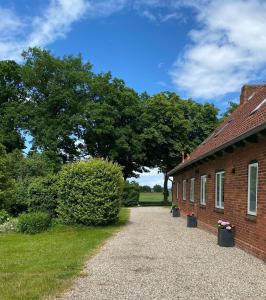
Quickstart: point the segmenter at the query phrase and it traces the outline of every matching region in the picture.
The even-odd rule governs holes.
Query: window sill
[[[217,213],[224,214],[224,209],[215,207],[213,211]]]
[[[201,204],[198,206],[202,209],[206,209],[206,205]]]
[[[192,201],[191,201],[188,203],[192,206],[194,206],[195,203]]]
[[[249,215],[247,214],[245,218],[248,222],[249,221],[256,223],[256,216],[254,215]]]

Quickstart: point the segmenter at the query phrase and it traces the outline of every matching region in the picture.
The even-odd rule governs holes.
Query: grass
[[[140,193],[140,200],[138,201],[143,202],[161,202],[163,199],[163,193],[147,192],[145,193]],[[169,197],[168,200],[171,201],[172,201],[172,195],[173,194],[169,193]]]
[[[86,260],[97,251],[100,245],[126,223],[129,217],[129,210],[124,208],[120,212],[119,220],[117,224],[104,227],[97,227],[75,226],[57,225],[46,232],[34,235],[25,235],[16,233],[0,234],[0,300],[27,300],[40,299],[44,297],[52,296],[66,288],[70,285],[74,277],[80,273]]]

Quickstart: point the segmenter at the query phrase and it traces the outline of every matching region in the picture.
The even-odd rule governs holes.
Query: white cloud
[[[39,16],[35,16],[31,18],[20,16],[10,9],[5,9],[0,7],[0,59],[12,59],[19,60],[21,59],[20,55],[22,51],[30,47],[36,46],[43,47],[51,43],[60,38],[64,38],[71,29],[73,23],[78,21],[85,16],[90,18],[107,16],[122,9],[128,0],[95,0],[91,1],[85,0],[50,0],[47,6]]]
[[[174,82],[178,88],[184,90],[191,96],[207,98],[218,97],[227,93],[239,91],[242,84],[254,80],[262,80],[261,73],[266,64],[266,58],[265,54],[266,50],[266,2],[257,0],[248,1],[242,0],[214,0],[208,2],[208,6],[197,6],[197,20],[201,28],[191,31],[190,35],[192,42],[187,48],[182,56],[177,59],[175,66],[171,73]]]
[[[152,21],[159,23],[168,21],[183,22],[182,7],[189,7],[195,11],[190,17],[196,17],[196,26],[189,34],[190,41],[184,50],[182,56],[179,55],[170,73],[174,84],[178,89],[186,92],[188,96],[207,98],[219,97],[228,93],[238,91],[243,83],[257,80],[261,81],[265,75],[266,57],[266,0],[261,0],[50,0],[45,8],[39,16],[27,17],[20,16],[13,10],[0,7],[0,59],[19,59],[21,51],[31,46],[39,46],[43,47],[59,39],[64,38],[71,29],[74,23],[83,18],[93,18],[104,17],[125,9],[130,9]],[[173,41],[178,42],[178,37],[173,37]]]
[[[162,173],[159,173],[159,170],[156,168],[152,169],[149,169],[149,172],[140,174],[140,177],[138,178],[131,178],[130,181],[136,181],[141,185],[148,185],[151,187],[152,187],[156,184],[164,185],[163,184],[164,180],[164,178]],[[170,182],[169,185],[170,187]]]

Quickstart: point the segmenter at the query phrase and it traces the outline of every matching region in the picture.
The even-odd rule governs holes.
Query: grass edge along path
[[[130,210],[122,207],[119,216],[119,220],[116,224],[103,227],[89,227],[78,225],[74,226],[56,225],[47,232],[34,235],[25,235],[16,233],[0,234],[0,300],[16,300],[51,299],[58,294],[70,286],[76,276],[84,276],[81,272],[85,263],[104,243],[107,239],[120,230],[122,226],[126,224],[129,218]]]

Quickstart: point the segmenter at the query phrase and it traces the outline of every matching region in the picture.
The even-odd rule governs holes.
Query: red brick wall
[[[177,202],[182,212],[194,211],[196,214],[200,223],[204,224],[207,229],[215,228],[218,220],[222,219],[230,221],[235,227],[237,244],[242,248],[266,260],[266,138],[260,138],[259,143],[253,144],[248,144],[242,148],[236,148],[233,153],[225,153],[222,157],[187,170],[182,171],[174,176],[173,187],[173,203]],[[257,217],[251,217],[247,215],[248,179],[248,163],[253,160],[257,160],[259,165],[258,174]],[[218,211],[215,208],[215,172],[222,169],[225,171],[224,195],[224,210]],[[200,207],[200,176],[204,174],[208,174],[207,184],[206,207]],[[195,203],[190,203],[189,199],[190,181],[190,177],[195,177]],[[186,197],[187,201],[182,201],[182,181],[185,177],[187,180],[186,189],[187,193]],[[176,183],[178,180],[178,201],[176,195]]]

